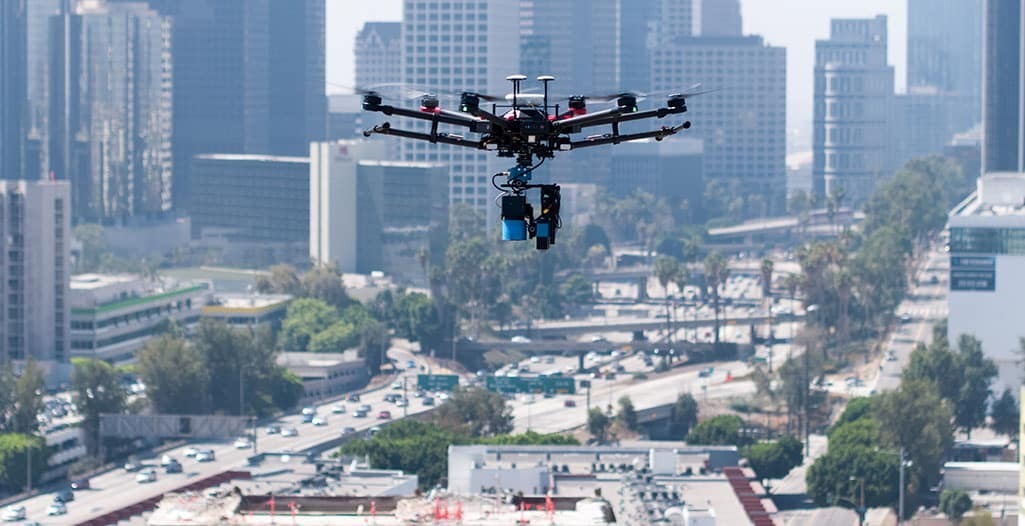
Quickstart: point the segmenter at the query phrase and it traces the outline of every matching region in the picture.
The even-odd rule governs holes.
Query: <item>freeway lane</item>
[[[93,489],[77,492],[75,500],[67,505],[68,514],[60,517],[46,517],[45,509],[53,501],[54,493],[42,494],[18,503],[26,506],[28,519],[45,524],[74,524],[138,501],[170,491],[177,487],[226,470],[247,467],[246,458],[252,454],[252,449],[238,450],[229,442],[197,442],[189,445],[196,447],[214,449],[217,458],[215,462],[200,463],[184,455],[185,446],[166,452],[183,464],[183,474],[166,474],[159,468],[156,483],[142,484],[135,482],[135,473],[127,473],[121,468],[92,477],[91,482]],[[332,402],[319,407],[318,414],[327,417],[327,426],[301,424],[301,415],[293,414],[277,419],[274,423],[283,426],[295,426],[299,432],[298,437],[283,437],[279,435],[267,435],[264,427],[258,430],[257,448],[261,452],[292,450],[299,451],[339,436],[342,427],[351,426],[361,432],[383,422],[376,419],[377,412],[382,409],[390,410],[394,418],[402,417],[402,409],[383,401],[384,395],[393,390],[387,389],[363,395],[361,403],[371,404],[373,410],[369,418],[352,417],[353,403],[346,403],[347,414],[331,414]],[[401,365],[412,358],[418,366],[425,363],[406,351],[393,348],[388,354]],[[410,415],[427,410],[418,399],[410,396],[411,406],[407,409]],[[415,385],[417,369],[402,371],[402,376],[410,378],[409,385]],[[147,465],[157,466],[159,457],[143,461]],[[264,466],[272,466],[280,461],[272,458],[264,461]],[[300,462],[298,457],[291,462]]]

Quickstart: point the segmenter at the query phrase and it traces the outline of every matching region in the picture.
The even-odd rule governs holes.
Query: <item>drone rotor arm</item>
[[[429,112],[409,109],[388,105],[376,105],[368,107],[364,104],[364,109],[371,111],[376,111],[390,116],[392,115],[466,127],[475,132],[482,125],[482,121],[471,117],[454,112],[442,110],[435,112]]]
[[[582,117],[602,115],[602,118],[576,125],[579,128],[583,128],[606,125],[614,125],[620,123],[651,118],[663,118],[670,115],[683,113],[687,111],[685,106],[679,107],[666,107],[649,110],[627,113],[609,114],[603,115],[599,113],[590,114]],[[566,119],[558,122],[564,123],[573,119]]]
[[[578,116],[560,120],[554,123],[554,130],[558,133],[566,133],[570,130],[576,128],[581,128],[603,124],[607,124],[618,118],[628,110],[624,107],[617,107],[601,111]]]
[[[364,137],[369,137],[375,134],[388,135],[411,139],[427,141],[433,143],[439,143],[457,146],[461,146],[481,150],[485,149],[485,144],[483,140],[474,141],[468,140],[460,136],[443,133],[426,133],[403,130],[391,127],[390,123],[385,122],[363,132]]]
[[[628,141],[643,139],[653,138],[660,141],[666,137],[677,134],[680,130],[690,128],[690,122],[684,122],[683,124],[671,127],[665,126],[657,130],[623,135],[614,134],[594,139],[569,142],[571,149],[577,149],[587,147],[599,146],[609,144],[617,144]]]

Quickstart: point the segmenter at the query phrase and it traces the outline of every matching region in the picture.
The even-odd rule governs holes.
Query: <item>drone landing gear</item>
[[[506,241],[523,241],[529,239],[536,239],[536,250],[547,250],[551,244],[555,243],[557,230],[561,227],[559,212],[561,201],[560,186],[552,184],[527,184],[525,180],[517,179],[510,175],[509,182],[500,186],[506,193],[501,196],[502,222],[502,239]],[[524,191],[535,188],[540,189],[540,213],[535,217],[533,206],[528,202]]]

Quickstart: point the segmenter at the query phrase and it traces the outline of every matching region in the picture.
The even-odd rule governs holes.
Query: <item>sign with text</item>
[[[417,377],[417,385],[419,390],[434,392],[439,391],[453,391],[459,384],[459,377],[456,375],[420,374]]]
[[[575,383],[572,377],[533,376],[529,377],[519,376],[512,377],[508,376],[489,376],[484,379],[486,388],[493,391],[504,393],[534,393],[575,394]]]
[[[950,291],[995,291],[995,256],[951,256],[950,277]]]

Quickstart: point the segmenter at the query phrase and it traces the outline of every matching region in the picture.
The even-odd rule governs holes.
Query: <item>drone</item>
[[[669,94],[664,107],[640,111],[637,104],[646,94],[630,92],[594,96],[576,95],[568,97],[565,109],[549,102],[549,84],[556,78],[547,74],[536,78],[543,86],[543,94],[521,92],[521,83],[528,77],[518,74],[507,76],[513,87],[512,94],[502,97],[467,91],[460,94],[459,111],[442,109],[437,94],[421,94],[419,109],[408,109],[385,104],[380,91],[363,90],[362,110],[431,122],[428,133],[393,128],[387,121],[363,132],[365,137],[380,134],[495,152],[500,157],[515,158],[516,166],[492,176],[492,183],[499,192],[503,241],[520,241],[535,239],[537,250],[547,250],[556,240],[556,232],[561,228],[560,207],[560,187],[555,184],[531,184],[531,173],[558,152],[652,138],[659,141],[691,126],[690,121],[645,132],[620,134],[621,123],[686,113],[686,98],[704,93],[693,91]],[[459,134],[438,132],[441,124],[463,127],[480,138],[469,139]],[[577,140],[571,136],[598,126],[611,126],[611,133],[594,134]],[[587,108],[588,100],[602,102],[616,102],[614,107],[590,113]],[[526,191],[539,189],[540,200],[537,212],[527,199]],[[495,181],[502,177],[506,178],[501,185]]]

